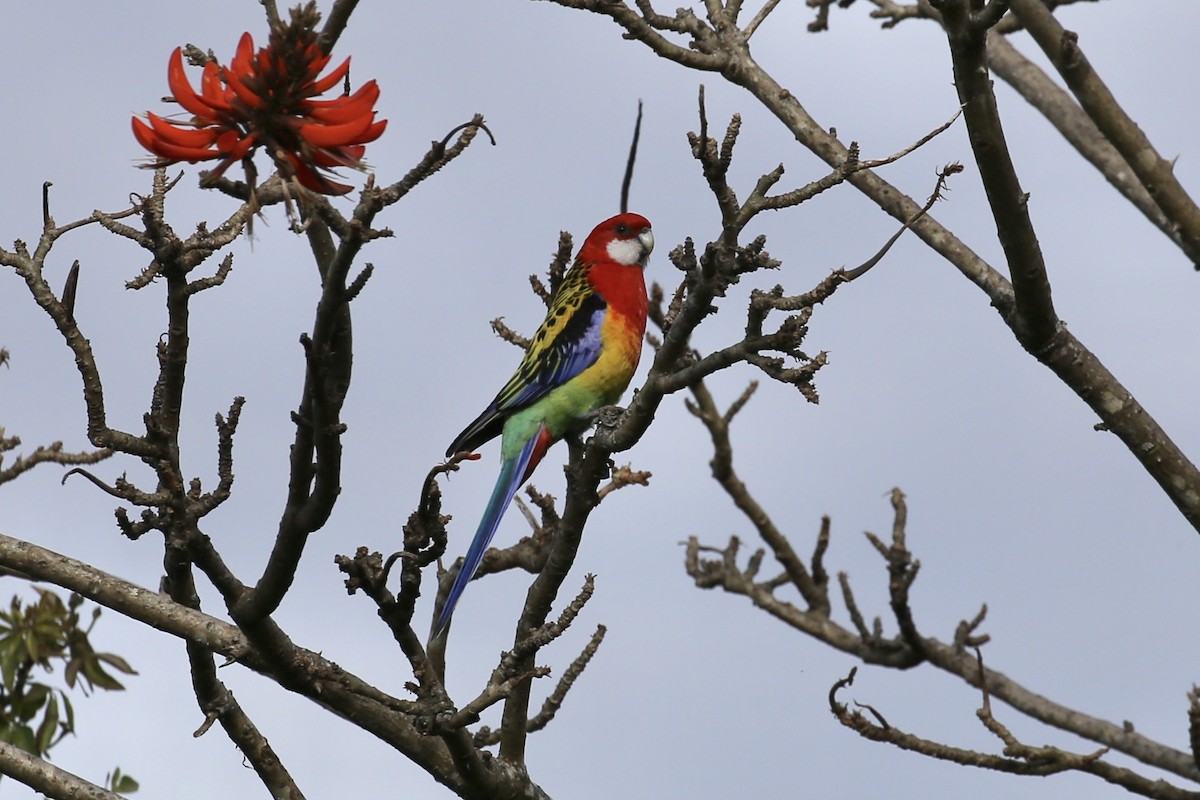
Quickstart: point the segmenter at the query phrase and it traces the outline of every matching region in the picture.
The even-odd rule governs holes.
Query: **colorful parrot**
[[[462,592],[475,573],[503,515],[519,487],[527,480],[552,444],[587,427],[592,412],[617,401],[630,382],[639,361],[647,316],[647,295],[643,271],[654,243],[650,222],[636,213],[622,213],[599,224],[585,240],[572,266],[551,301],[548,312],[516,372],[487,407],[448,447],[447,457],[461,451],[473,451],[496,436],[501,435],[501,470],[476,532],[438,618],[435,637],[445,632]]]

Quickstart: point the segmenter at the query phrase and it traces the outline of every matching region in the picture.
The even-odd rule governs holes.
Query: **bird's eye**
[[[619,223],[616,227],[616,233],[620,236],[627,236],[630,234],[630,230],[627,224],[623,223]]]

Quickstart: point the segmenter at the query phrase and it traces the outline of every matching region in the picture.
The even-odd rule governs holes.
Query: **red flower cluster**
[[[243,161],[253,185],[252,152],[263,146],[284,174],[293,177],[303,187],[326,195],[342,195],[354,187],[330,180],[326,171],[336,167],[363,168],[364,145],[380,137],[386,126],[386,120],[376,121],[374,106],[380,91],[373,79],[351,94],[323,100],[312,99],[335,87],[348,76],[350,58],[324,77],[318,77],[329,61],[316,43],[314,4],[293,11],[291,23],[272,33],[267,47],[255,51],[252,37],[245,33],[228,68],[210,60],[204,65],[198,93],[194,90],[185,73],[181,48],[176,48],[168,62],[168,84],[176,102],[194,116],[188,121],[170,121],[147,111],[148,124],[135,116],[132,121],[133,133],[140,144],[157,157],[154,166],[219,159],[220,163],[207,174],[210,181],[222,175],[234,162]]]

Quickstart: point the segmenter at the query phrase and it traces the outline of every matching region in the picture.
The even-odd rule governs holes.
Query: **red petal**
[[[212,128],[179,127],[169,121],[147,111],[147,115],[155,136],[159,140],[180,147],[208,149],[217,139],[219,130]]]
[[[162,139],[148,126],[135,117],[132,121],[133,133],[140,144],[148,150],[161,158],[171,161],[187,161],[193,163],[220,157],[220,153],[206,148],[186,147],[173,144]]]
[[[220,133],[215,142],[216,148],[222,152],[227,153],[231,152],[233,148],[237,146],[238,142],[244,138],[237,129],[228,129]]]
[[[325,68],[331,58],[331,55],[322,55],[318,47],[313,45],[306,50],[306,54],[308,62],[307,67],[311,75],[316,76]]]
[[[376,80],[370,80],[353,94],[327,100],[309,100],[304,102],[303,107],[309,116],[321,122],[336,125],[344,124],[371,112],[380,92]]]
[[[254,132],[244,135],[236,129],[230,129],[221,134],[216,140],[216,149],[230,159],[240,160],[258,143],[258,133]]]
[[[153,153],[156,147],[157,141],[153,132],[148,126],[135,116],[131,118],[132,130],[136,140],[146,149]]]
[[[232,110],[229,100],[229,91],[224,85],[220,66],[214,61],[210,61],[205,64],[201,79],[202,101],[218,112],[228,112]]]
[[[288,152],[286,156],[293,170],[293,174],[301,185],[313,191],[328,195],[343,195],[352,190],[353,186],[330,181],[303,162],[294,153]]]
[[[316,148],[338,147],[358,143],[361,137],[371,128],[373,121],[373,113],[340,125],[328,125],[317,123],[301,125],[298,130],[299,135],[310,145]]]
[[[231,69],[236,76],[248,76],[253,74],[254,46],[252,36],[246,31],[240,39],[233,58],[230,63]]]
[[[168,85],[176,101],[185,109],[203,121],[214,121],[213,109],[195,92],[187,78],[182,59],[181,48],[177,47],[172,53],[169,59],[168,72]]]
[[[248,106],[253,109],[261,108],[265,102],[263,98],[245,85],[240,79],[238,74],[229,72],[226,76],[226,84],[239,99]]]
[[[312,95],[320,95],[332,88],[344,79],[349,70],[351,59],[348,57],[345,61],[326,76],[315,81],[311,85]]]
[[[387,125],[387,120],[379,120],[371,125],[363,136],[359,137],[358,143],[365,144],[377,140],[383,133]]]
[[[359,145],[349,145],[351,146],[315,150],[312,154],[312,162],[319,167],[330,168],[343,167],[362,168],[362,158],[365,153],[365,146]]]

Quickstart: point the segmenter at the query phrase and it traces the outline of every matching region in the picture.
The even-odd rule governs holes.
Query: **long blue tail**
[[[457,575],[438,618],[434,638],[442,635],[448,626],[456,605],[466,586],[475,574],[504,514],[527,475],[531,457],[538,448],[539,438],[535,436],[525,446],[516,458],[503,463],[495,486],[473,539],[466,554],[464,563]]]

